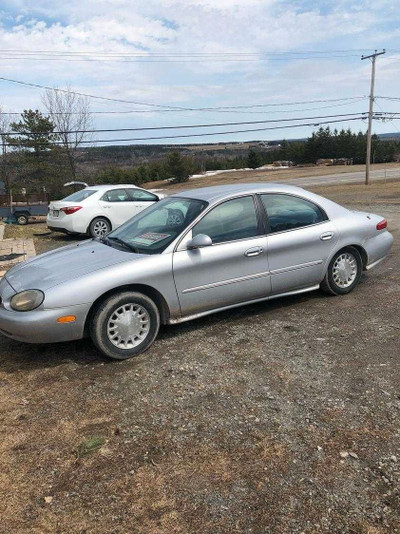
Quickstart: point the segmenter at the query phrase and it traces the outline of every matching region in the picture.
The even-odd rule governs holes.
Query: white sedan
[[[52,201],[49,205],[49,209],[47,217],[47,225],[50,230],[71,234],[88,234],[92,237],[102,237],[122,224],[143,210],[162,199],[165,195],[160,195],[129,184],[118,185],[105,185],[89,186],[66,197],[59,201]]]

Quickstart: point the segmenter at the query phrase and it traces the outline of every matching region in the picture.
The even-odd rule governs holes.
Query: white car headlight
[[[44,297],[44,293],[39,290],[27,290],[16,294],[11,299],[10,304],[12,309],[16,311],[30,311],[35,309],[43,303]]]

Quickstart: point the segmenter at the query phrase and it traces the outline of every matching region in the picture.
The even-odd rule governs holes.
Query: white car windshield
[[[208,203],[198,200],[185,198],[171,197],[158,202],[131,219],[114,231],[109,234],[105,239],[106,241],[114,241],[120,244],[126,244],[127,248],[139,253],[150,254],[159,254],[174,240],[184,231],[187,227],[204,209]]]

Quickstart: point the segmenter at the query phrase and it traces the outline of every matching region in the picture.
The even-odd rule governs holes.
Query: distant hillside
[[[116,166],[124,168],[141,165],[145,163],[156,162],[163,159],[170,152],[176,150],[186,155],[202,160],[205,158],[224,158],[231,159],[239,157],[246,157],[250,148],[267,152],[275,150],[279,148],[279,141],[268,142],[262,141],[251,141],[249,142],[236,142],[171,145],[117,145],[97,147],[88,147],[81,149],[79,159],[81,170],[93,171],[101,167],[112,167]]]
[[[198,143],[173,145],[167,144],[163,145],[159,144],[155,145],[116,145],[96,147],[88,147],[81,150],[81,162],[93,162],[100,161],[120,165],[124,162],[129,165],[135,164],[164,157],[170,151],[175,150],[192,154],[197,153],[210,156],[220,156],[222,151],[227,155],[237,155],[249,150],[250,148],[268,150],[277,149],[284,139],[279,140],[267,141],[256,140],[243,142]],[[378,137],[385,140],[393,139],[398,140],[400,137],[400,132],[394,132],[390,133],[378,134]],[[308,138],[292,138],[286,139],[287,143],[306,141]]]
[[[189,156],[199,169],[208,170],[223,168],[230,168],[230,164],[246,166],[249,150],[254,150],[260,155],[263,162],[270,163],[277,159],[292,160],[298,162],[303,162],[304,158],[298,151],[299,145],[307,142],[306,138],[266,141],[256,140],[241,142],[198,143],[174,145],[167,144],[163,145],[118,145],[95,147],[87,147],[80,151],[79,166],[80,173],[92,175],[105,169],[115,168],[128,169],[149,164],[155,165],[162,164],[170,151],[179,151],[182,155]],[[353,157],[355,162],[358,156],[355,147],[351,148],[345,140],[345,144],[335,157],[342,157],[347,150],[352,152],[345,157]],[[392,133],[378,134],[378,138],[387,142],[398,142],[400,138],[400,133],[394,132]],[[322,150],[321,154],[316,153],[305,159],[313,162],[320,157],[334,157]],[[361,142],[359,148],[364,158],[365,137]],[[284,151],[284,144],[291,149]]]
[[[397,140],[400,138],[400,132],[394,132],[390,133],[378,134],[378,137],[381,139],[388,140],[392,139]]]

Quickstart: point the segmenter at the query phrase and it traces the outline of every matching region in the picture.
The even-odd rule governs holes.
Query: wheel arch
[[[89,324],[98,306],[108,298],[113,295],[125,290],[140,292],[152,299],[156,305],[159,311],[161,324],[167,324],[170,314],[170,310],[167,302],[161,293],[156,289],[145,284],[128,284],[119,286],[107,291],[96,299],[93,303],[87,315],[85,323],[85,332],[88,332]]]
[[[347,247],[352,247],[356,249],[360,254],[362,261],[362,266],[363,270],[365,270],[368,263],[368,255],[366,250],[365,249],[365,248],[358,244],[349,244],[351,245],[347,245]]]
[[[339,252],[347,248],[351,247],[356,249],[360,254],[362,261],[362,270],[366,270],[366,266],[368,265],[368,254],[364,247],[362,245],[349,242],[349,243],[345,244],[341,244],[340,248],[335,248],[332,252],[326,263],[325,267],[324,272],[326,272],[333,257]]]
[[[101,218],[101,219],[105,219],[110,225],[111,231],[114,229],[113,226],[112,222],[109,217],[106,216],[102,214],[98,215],[97,215],[91,218],[87,226],[86,234],[87,232],[89,235],[90,226],[94,220]]]
[[[18,214],[21,215],[31,216],[30,212],[28,210],[24,209],[20,209],[16,208],[18,209],[14,209],[14,215]]]

